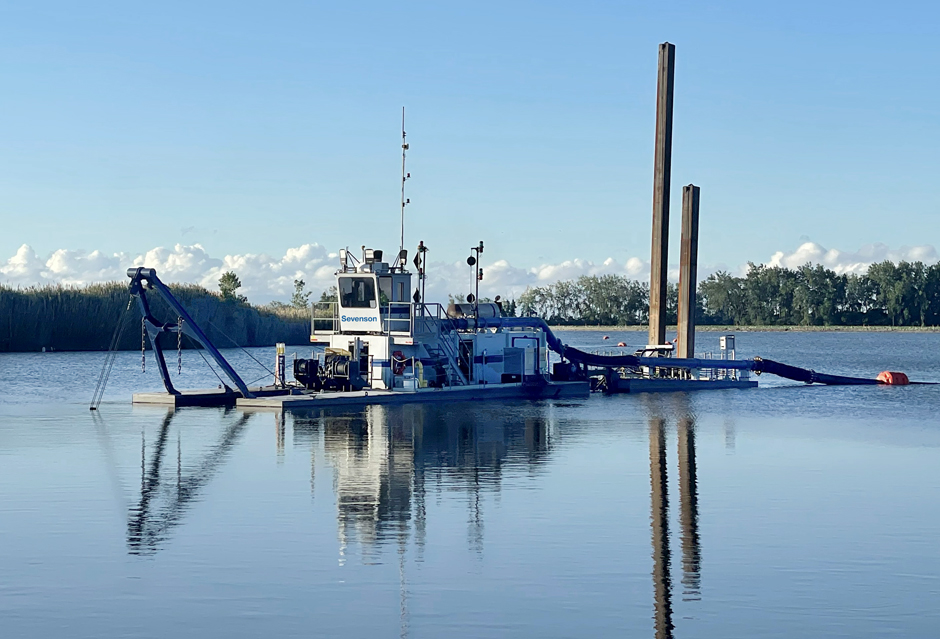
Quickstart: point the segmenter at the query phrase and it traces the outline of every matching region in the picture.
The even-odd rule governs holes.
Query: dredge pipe
[[[640,358],[633,355],[621,355],[611,356],[588,353],[564,344],[553,332],[543,319],[535,317],[502,317],[500,318],[479,318],[475,325],[479,328],[530,328],[542,330],[545,334],[548,347],[553,351],[565,359],[572,362],[602,367],[634,367],[640,365]],[[461,330],[474,328],[474,322],[471,318],[454,320],[455,325]]]
[[[670,358],[640,357],[633,355],[600,355],[586,352],[564,344],[553,332],[543,319],[535,317],[510,317],[506,318],[480,318],[476,320],[464,318],[452,320],[454,327],[461,331],[475,328],[529,328],[542,330],[545,334],[548,347],[563,358],[575,363],[600,367],[635,367],[644,366],[655,368],[745,370],[771,374],[780,377],[809,384],[816,383],[828,385],[877,385],[889,383],[883,380],[824,374],[808,369],[801,368],[758,357],[740,360],[723,360],[692,358]]]
[[[882,384],[881,380],[842,376],[830,375],[777,362],[772,360],[755,357],[751,370],[760,373],[768,373],[791,380],[804,382],[808,384],[817,383],[831,385],[875,385]]]

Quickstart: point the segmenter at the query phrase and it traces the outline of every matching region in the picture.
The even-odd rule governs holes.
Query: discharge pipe
[[[542,330],[545,334],[548,347],[563,358],[572,362],[591,366],[616,368],[641,366],[665,368],[741,370],[772,374],[784,378],[809,384],[816,383],[828,385],[906,385],[911,383],[905,374],[885,371],[875,379],[833,375],[826,374],[758,357],[740,360],[723,360],[692,358],[669,358],[643,357],[632,355],[600,355],[586,352],[564,344],[553,332],[543,319],[534,317],[511,318],[480,318],[476,321],[466,318],[452,320],[457,329],[462,330],[493,328],[533,328]]]

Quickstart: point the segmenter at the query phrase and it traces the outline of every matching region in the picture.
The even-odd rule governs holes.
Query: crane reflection
[[[127,528],[127,543],[130,554],[143,555],[154,554],[167,538],[171,529],[180,524],[184,515],[192,503],[197,500],[202,489],[211,481],[239,440],[252,414],[242,414],[225,426],[217,441],[213,443],[197,462],[183,466],[181,440],[178,432],[175,478],[168,480],[164,475],[165,458],[171,427],[176,411],[170,408],[162,419],[152,453],[148,461],[145,431],[141,432],[141,475],[140,498],[129,510]]]

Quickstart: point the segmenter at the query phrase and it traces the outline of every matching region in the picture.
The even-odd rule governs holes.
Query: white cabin
[[[547,381],[549,377],[549,361],[546,335],[538,329],[509,329],[487,325],[486,318],[498,318],[500,310],[497,304],[459,304],[448,312],[439,304],[422,302],[420,288],[413,288],[412,275],[405,267],[404,251],[392,266],[382,260],[382,251],[364,250],[362,260],[357,260],[344,251],[340,252],[341,267],[336,273],[337,301],[313,304],[311,343],[326,347],[328,353],[346,353],[357,365],[361,388],[413,391],[428,388]]]

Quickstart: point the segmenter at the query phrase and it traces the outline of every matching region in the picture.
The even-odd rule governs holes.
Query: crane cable
[[[247,355],[251,359],[261,367],[272,375],[276,376],[276,373],[269,368],[252,355],[252,354],[239,344],[220,327],[210,320],[207,320],[209,325],[213,326],[237,348]]]
[[[117,356],[117,349],[126,327],[128,314],[133,301],[133,296],[131,296],[121,316],[113,334],[111,342],[103,365],[98,379],[91,403],[89,408],[93,411],[97,410],[102,400],[106,385]]]
[[[228,385],[226,383],[218,373],[211,365],[208,360],[203,353],[196,341],[187,335],[186,334],[186,338],[190,341],[192,347],[202,358],[210,370],[217,378],[220,382],[222,388],[228,388]]]

